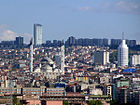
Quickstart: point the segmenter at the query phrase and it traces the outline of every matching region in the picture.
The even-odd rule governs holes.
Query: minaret
[[[33,39],[31,37],[30,44],[30,72],[33,72]]]
[[[119,46],[118,49],[118,66],[128,66],[128,48],[126,42],[126,40],[124,40],[124,35],[123,37],[124,33],[123,32],[123,34],[122,37],[123,35],[122,42]]]
[[[63,75],[64,73],[65,61],[65,51],[64,40],[62,40],[61,45],[61,71]]]

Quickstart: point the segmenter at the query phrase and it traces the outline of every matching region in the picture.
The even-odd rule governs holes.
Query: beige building
[[[103,95],[103,91],[100,89],[90,89],[90,94],[93,95]]]
[[[64,88],[46,88],[46,95],[49,96],[64,96],[65,94],[66,93]]]
[[[110,96],[112,95],[112,87],[113,86],[109,85],[107,87],[107,95]]]
[[[89,82],[89,77],[87,76],[77,76],[75,80],[77,81],[81,81],[87,83]]]
[[[140,64],[140,55],[132,55],[130,58],[130,65],[133,66]]]

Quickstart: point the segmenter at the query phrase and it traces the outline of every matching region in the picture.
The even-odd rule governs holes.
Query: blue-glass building
[[[34,24],[34,44],[35,46],[42,45],[42,25],[40,24]]]

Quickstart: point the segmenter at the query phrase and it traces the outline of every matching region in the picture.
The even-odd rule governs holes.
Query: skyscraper
[[[128,48],[126,44],[126,41],[123,39],[121,44],[119,45],[118,50],[118,66],[128,66]]]
[[[24,38],[20,36],[18,37],[16,37],[15,43],[17,46],[18,47],[19,47],[23,46],[24,42]]]
[[[42,25],[38,24],[34,24],[34,45],[37,46],[42,44]]]

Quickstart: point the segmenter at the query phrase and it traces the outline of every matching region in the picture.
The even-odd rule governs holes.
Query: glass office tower
[[[34,24],[34,44],[35,46],[39,46],[42,45],[42,25],[38,24]]]

